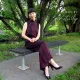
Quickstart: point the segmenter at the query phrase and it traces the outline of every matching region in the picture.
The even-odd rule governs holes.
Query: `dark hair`
[[[28,21],[29,19],[29,13],[34,12],[36,12],[34,8],[29,8],[28,13],[28,18],[25,20]],[[37,18],[37,22],[40,23],[40,18]]]
[[[28,15],[27,22],[29,19],[29,13],[34,12],[36,12],[34,8],[29,8],[28,11]]]
[[[28,13],[28,14],[32,12],[36,12],[34,8],[29,8]]]

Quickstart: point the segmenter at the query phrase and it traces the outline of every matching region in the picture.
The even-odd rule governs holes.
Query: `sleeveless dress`
[[[31,50],[35,52],[36,51],[40,52],[39,53],[39,58],[40,66],[40,70],[45,70],[43,69],[47,66],[49,66],[49,61],[52,57],[53,59],[52,55],[51,55],[47,45],[45,41],[39,40],[38,40],[33,43],[32,44],[29,40],[25,40],[25,46],[26,48]],[[33,21],[34,20],[30,20],[28,21],[27,22],[27,29],[25,35],[26,33],[26,37],[27,36],[30,38],[36,37],[38,33],[39,24],[38,24],[37,20]]]

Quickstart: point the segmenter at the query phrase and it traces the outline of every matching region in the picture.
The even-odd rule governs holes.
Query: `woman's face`
[[[36,13],[35,12],[31,12],[30,14],[29,12],[29,18],[31,19],[36,18]]]

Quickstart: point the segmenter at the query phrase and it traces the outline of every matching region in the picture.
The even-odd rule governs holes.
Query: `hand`
[[[33,38],[28,41],[32,42],[35,42],[36,40],[36,38]]]
[[[36,38],[32,38],[32,39],[35,43],[36,39]]]

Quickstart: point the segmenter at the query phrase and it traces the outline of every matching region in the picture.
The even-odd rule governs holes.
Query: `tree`
[[[80,31],[80,27],[79,29],[80,23],[80,17],[79,12],[80,14],[79,6],[80,8],[80,2],[77,0],[70,0],[72,1],[68,0],[2,0],[2,8],[3,8],[2,12],[2,16],[0,16],[0,20],[5,24],[7,28],[14,32],[16,35],[20,36],[20,33],[15,29],[16,27],[22,30],[23,24],[26,20],[27,22],[27,16],[28,18],[27,13],[29,8],[35,8],[37,12],[37,18],[40,20],[38,20],[41,25],[41,37],[43,37],[44,33],[45,31],[46,33],[46,28],[47,30],[49,26],[54,24],[55,22],[55,18],[59,18],[59,16],[63,17],[63,15],[65,19],[66,15],[71,15],[69,16],[70,20],[63,20],[66,30],[68,29],[66,26],[66,25],[70,25],[69,26],[69,30],[71,30],[71,32],[76,31]],[[76,16],[74,17],[78,20],[71,20],[71,16],[75,15],[73,14],[66,14],[65,12],[70,10],[72,11],[70,12],[74,12],[72,10],[74,10],[74,8],[72,9],[71,6],[75,7],[76,9],[75,8],[76,14],[75,12]],[[11,20],[13,22],[15,26],[13,27],[10,23]],[[65,10],[65,11],[62,10],[66,9]]]
[[[14,32],[18,35],[21,34],[17,32],[7,21],[11,21],[10,20],[14,22],[14,24],[16,24],[15,28],[16,27],[17,27],[21,29],[22,29],[23,25],[23,24],[27,19],[27,14],[26,14],[29,8],[35,8],[37,12],[37,15],[39,19],[39,23],[41,24],[41,34],[42,38],[44,33],[43,32],[45,28],[45,31],[48,26],[53,24],[54,22],[55,16],[54,15],[57,14],[58,16],[58,12],[57,11],[59,7],[62,0],[57,0],[59,1],[55,0],[39,0],[39,3],[38,0],[2,0],[2,2],[4,10],[2,11],[2,15],[4,15],[0,17],[0,19],[6,26],[6,27]],[[44,25],[45,21],[46,23],[44,27]],[[55,11],[55,14],[54,13]]]
[[[74,13],[73,17],[75,14],[75,19],[74,20],[70,20],[68,21],[69,29],[70,32],[80,32],[80,1],[78,0],[70,0],[72,1],[68,0],[66,1],[65,2],[65,7],[69,9],[70,10]],[[74,12],[72,11],[73,10],[74,10]],[[71,17],[72,17],[72,16],[71,15]]]

